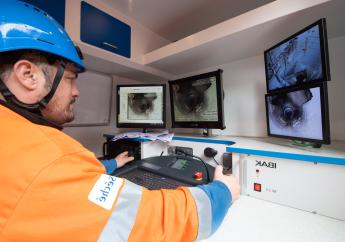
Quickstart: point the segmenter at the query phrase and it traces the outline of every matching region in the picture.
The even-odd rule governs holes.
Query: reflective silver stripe
[[[130,233],[133,227],[137,213],[138,208],[141,200],[142,191],[142,187],[139,186],[126,180],[117,201],[113,209],[113,211],[99,238],[98,242],[105,242],[114,241],[118,242],[127,241]]]
[[[212,223],[212,217],[211,204],[209,199],[205,192],[201,189],[196,187],[191,187],[187,188],[189,189],[191,193],[194,198],[198,212],[198,225],[199,223],[197,240],[200,240],[206,238],[211,235]]]

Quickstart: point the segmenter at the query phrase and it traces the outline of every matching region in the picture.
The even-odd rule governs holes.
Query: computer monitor
[[[286,89],[290,87],[300,86],[307,83],[313,83],[331,80],[330,79],[330,74],[327,39],[326,23],[326,19],[321,19],[291,36],[264,52],[265,62],[266,81],[267,91],[269,93],[274,91]]]
[[[267,131],[269,136],[273,136],[306,142],[315,144],[315,147],[320,147],[321,144],[330,144],[329,118],[328,113],[327,82],[311,84],[302,88],[297,88],[272,94],[265,94],[267,123]]]
[[[219,70],[202,74],[171,81],[169,81],[170,98],[171,104],[172,128],[192,128],[215,129],[225,129],[224,121],[223,102],[222,71],[222,70]]]
[[[146,84],[144,85],[138,84],[136,85],[117,85],[117,113],[116,117],[117,121],[117,127],[122,128],[143,128],[145,133],[147,128],[165,128],[166,124],[166,117],[165,113],[166,107],[166,84]]]

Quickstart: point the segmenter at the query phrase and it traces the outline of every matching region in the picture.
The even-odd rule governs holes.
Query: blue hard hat
[[[30,4],[14,0],[2,0],[0,3],[0,53],[4,52],[28,49],[46,52],[65,59],[73,63],[78,67],[80,72],[85,71],[85,66],[82,59],[82,55],[79,49],[74,44],[62,26],[48,14],[42,10]]]

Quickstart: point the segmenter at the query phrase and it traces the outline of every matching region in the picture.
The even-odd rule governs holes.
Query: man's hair
[[[5,81],[8,77],[8,75],[16,62],[20,60],[27,60],[41,67],[47,81],[46,80],[45,88],[50,89],[53,82],[53,78],[51,73],[51,69],[49,66],[54,64],[59,58],[53,55],[43,52],[35,50],[19,50],[13,51],[8,52],[0,53],[0,76],[1,80]]]

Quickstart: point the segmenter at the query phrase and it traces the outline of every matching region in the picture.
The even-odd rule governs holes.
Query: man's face
[[[41,110],[43,117],[57,124],[61,125],[65,123],[73,121],[74,117],[74,106],[73,104],[79,96],[79,91],[77,87],[76,82],[77,77],[76,70],[72,65],[67,65],[62,78],[53,97],[45,108]],[[54,65],[55,70],[54,71],[54,76],[57,68]]]

